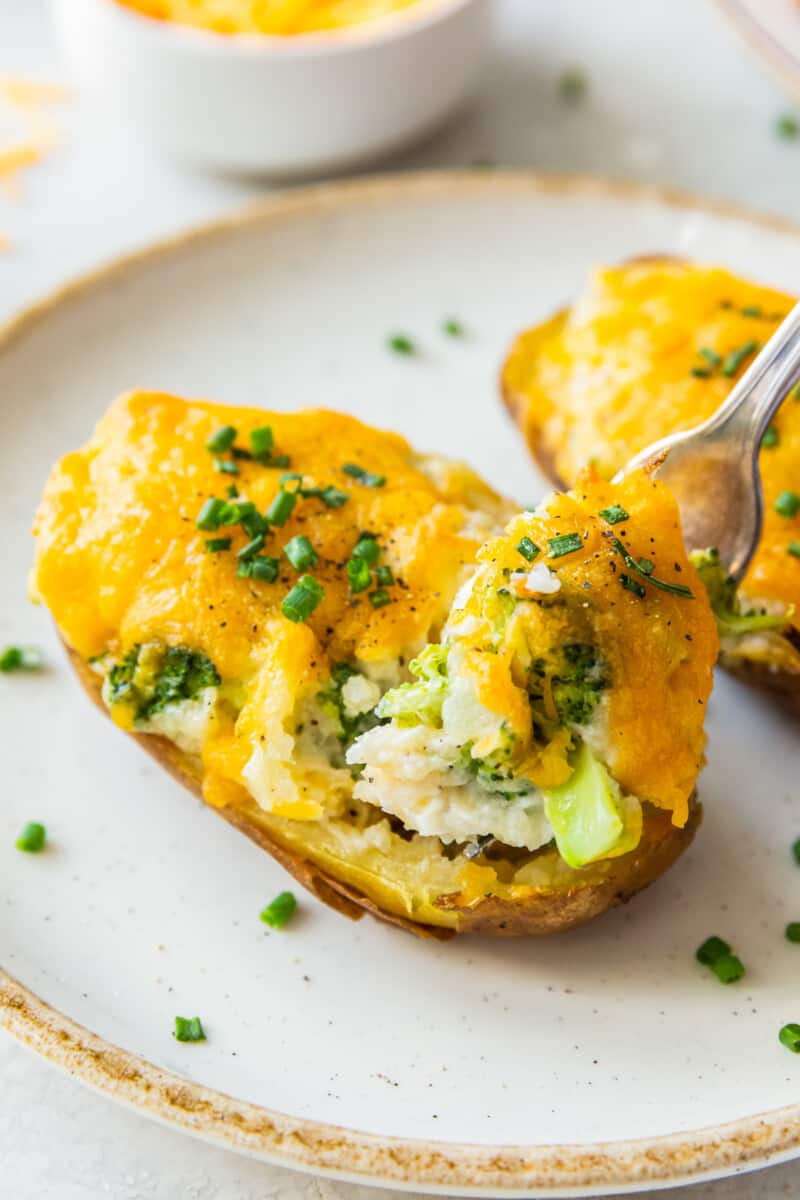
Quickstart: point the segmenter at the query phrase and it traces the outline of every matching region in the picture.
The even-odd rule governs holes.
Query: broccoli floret
[[[716,547],[705,551],[694,551],[690,556],[691,562],[697,571],[706,590],[715,616],[720,637],[743,635],[753,631],[779,630],[785,627],[788,614],[772,615],[754,610],[742,611],[736,583],[727,572]]]
[[[409,669],[417,682],[403,684],[387,692],[381,700],[375,711],[379,717],[389,719],[394,718],[399,725],[410,726],[424,723],[436,727],[441,726],[442,708],[447,689],[447,665],[448,651],[446,647],[438,644],[431,644],[424,649],[419,656],[410,662]]]
[[[594,647],[588,644],[572,643],[564,646],[562,652],[562,662],[558,671],[552,678],[553,699],[562,724],[573,725],[585,725],[591,720],[607,682],[603,663]]]
[[[317,694],[317,701],[321,709],[334,723],[338,740],[345,746],[349,746],[356,738],[373,727],[378,722],[373,711],[352,715],[348,713],[343,696],[343,689],[348,680],[360,672],[346,663],[339,663],[332,666],[330,683]]]
[[[185,646],[166,646],[150,643],[145,645],[137,644],[116,664],[110,668],[107,680],[107,700],[110,705],[124,703],[132,706],[135,722],[145,722],[171,704],[193,699],[206,688],[218,686],[222,681],[210,658]]]

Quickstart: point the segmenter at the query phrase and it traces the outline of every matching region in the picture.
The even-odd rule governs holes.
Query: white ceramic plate
[[[696,844],[670,874],[632,904],[579,931],[550,941],[421,941],[366,920],[354,925],[303,896],[301,918],[284,933],[269,933],[257,918],[260,908],[287,882],[279,867],[182,791],[88,705],[63,660],[45,615],[25,604],[31,514],[51,460],[81,442],[112,395],[130,386],[158,387],[239,404],[335,406],[405,433],[419,445],[463,457],[524,503],[544,490],[496,396],[495,373],[511,334],[574,295],[591,263],[651,251],[696,255],[791,289],[800,279],[800,235],[789,227],[658,193],[595,183],[475,172],[361,182],[285,194],[257,210],[128,260],[59,294],[12,325],[1,339],[3,568],[0,578],[0,640],[45,643],[50,669],[40,678],[0,677],[4,775],[0,846],[0,1009],[9,1029],[73,1073],[145,1112],[266,1159],[350,1178],[463,1194],[587,1195],[720,1175],[796,1155],[800,1146],[800,1062],[777,1042],[779,1027],[800,1017],[800,951],[782,938],[785,921],[800,917],[800,875],[789,850],[800,829],[797,733],[765,700],[722,677],[711,707],[709,765],[701,783],[707,818]],[[694,961],[694,948],[711,932],[728,937],[748,965],[744,982],[726,989]],[[38,858],[14,850],[15,834],[31,818],[47,824],[52,847]],[[174,1014],[202,1016],[208,1043],[182,1046],[170,1036]],[[385,349],[386,334],[398,329],[419,339],[420,357],[401,359]],[[452,314],[470,331],[464,341],[443,338],[440,321]]]
[[[800,101],[800,5],[797,0],[718,0],[719,6],[751,50],[783,85],[795,100]]]

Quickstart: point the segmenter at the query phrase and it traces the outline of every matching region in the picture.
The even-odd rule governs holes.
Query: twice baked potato
[[[746,281],[717,268],[654,257],[596,270],[576,305],[518,336],[502,368],[502,395],[541,467],[556,486],[569,486],[585,464],[592,463],[603,477],[611,478],[636,452],[668,433],[691,428],[713,414],[757,352],[794,305],[791,296]],[[737,593],[714,552],[698,559],[718,619],[723,666],[785,695],[800,710],[800,393],[796,390],[782,406],[762,445],[761,471],[765,500],[765,520],[760,546]]]
[[[325,410],[273,415],[140,392],[117,401],[83,450],[68,455],[54,468],[38,512],[33,592],[48,606],[85,689],[164,766],[270,853],[323,900],[353,917],[367,911],[419,933],[548,933],[579,923],[633,894],[663,871],[690,841],[700,816],[693,789],[703,756],[703,717],[718,643],[710,606],[682,547],[676,506],[664,488],[638,474],[616,489],[591,476],[574,496],[553,498],[541,511],[515,518],[502,539],[493,537],[509,516],[508,506],[465,467],[414,453],[403,439]],[[408,732],[415,733],[418,776],[394,787],[411,765]]]

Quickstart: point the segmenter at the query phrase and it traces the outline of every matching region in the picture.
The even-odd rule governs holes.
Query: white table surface
[[[467,164],[486,158],[493,163],[601,173],[685,188],[792,217],[800,217],[800,142],[779,141],[771,128],[777,114],[791,107],[727,28],[711,0],[499,0],[493,61],[478,103],[448,131],[392,165],[398,169]],[[261,1165],[188,1138],[111,1104],[0,1035],[0,1200],[81,1200],[109,1196],[119,1200],[288,1200],[379,1200],[390,1193],[324,1181]],[[0,319],[78,272],[179,228],[222,213],[268,190],[266,185],[198,175],[156,159],[73,98],[56,114],[62,133],[57,151],[25,178],[20,196],[0,199],[0,231],[11,243],[0,259]],[[26,75],[52,82],[62,79],[42,0],[0,0],[0,74]],[[800,1163],[691,1189],[692,1200],[770,1200],[800,1194]],[[585,102],[572,108],[558,98],[556,80],[570,64],[586,70],[591,88]]]

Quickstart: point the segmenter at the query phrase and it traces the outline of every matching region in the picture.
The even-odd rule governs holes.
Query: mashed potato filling
[[[552,497],[534,513],[514,518],[504,534],[481,549],[475,576],[458,594],[440,644],[430,645],[410,665],[413,681],[386,692],[374,711],[380,723],[357,737],[346,753],[346,762],[361,772],[353,795],[396,817],[409,829],[453,843],[487,840],[534,851],[554,841],[564,861],[573,868],[631,851],[642,834],[642,803],[670,809],[676,826],[685,824],[692,787],[702,761],[703,734],[694,712],[703,707],[712,683],[708,656],[693,652],[695,638],[714,649],[714,622],[701,585],[683,550],[675,505],[662,486],[639,474],[613,490],[590,472],[572,495]]]

